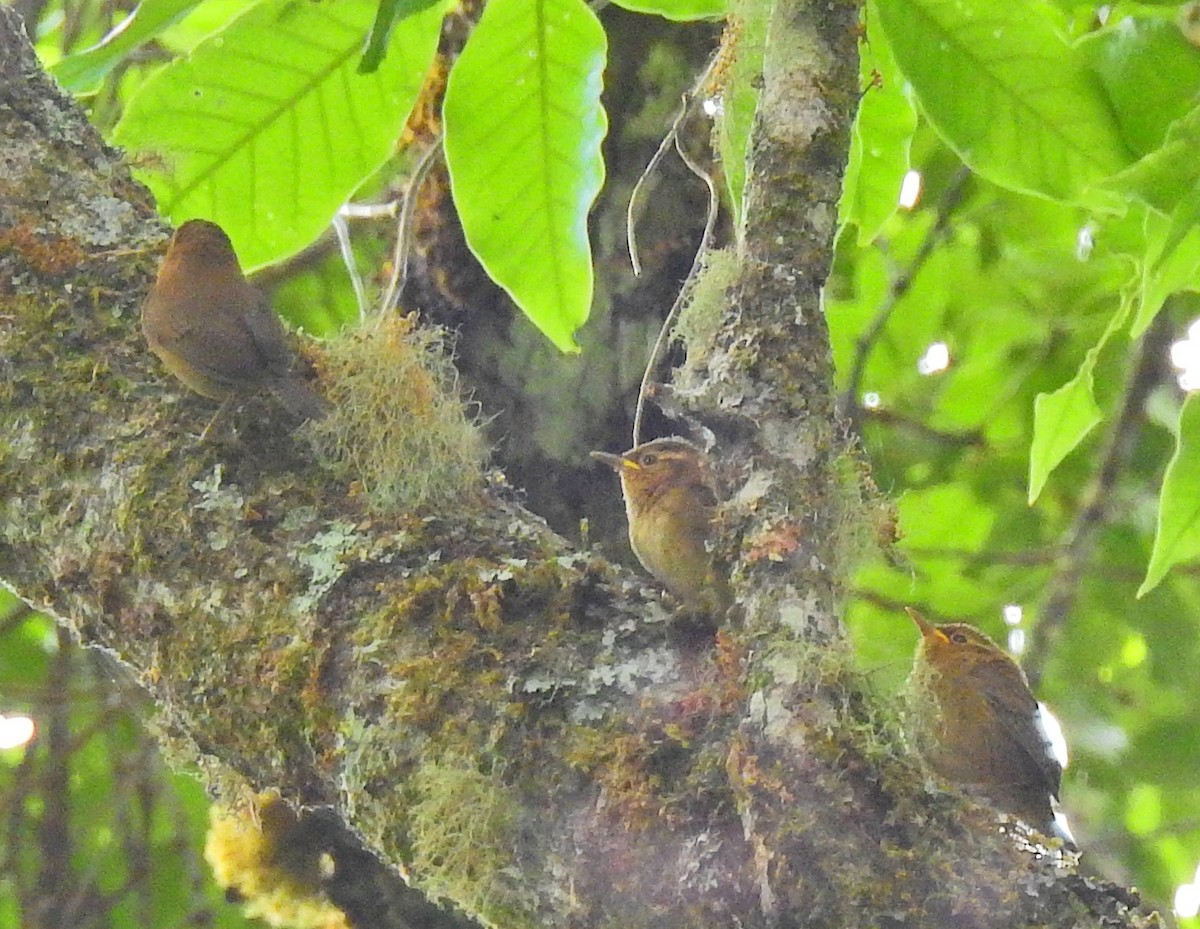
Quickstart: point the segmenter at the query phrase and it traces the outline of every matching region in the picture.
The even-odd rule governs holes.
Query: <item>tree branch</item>
[[[1055,572],[1046,587],[1037,623],[1032,627],[1029,647],[1024,665],[1032,687],[1036,688],[1048,660],[1078,597],[1079,585],[1100,533],[1116,500],[1113,490],[1121,473],[1127,466],[1134,451],[1144,417],[1145,404],[1151,391],[1160,383],[1172,330],[1166,313],[1160,313],[1143,335],[1134,362],[1129,371],[1119,402],[1119,407],[1105,438],[1098,468],[1080,497],[1081,505],[1066,533]]]
[[[911,287],[914,280],[943,239],[971,176],[969,169],[962,165],[952,176],[936,206],[936,219],[926,233],[917,252],[903,273],[893,276],[885,300],[868,326],[857,338],[846,391],[841,400],[848,416],[858,423],[863,410],[861,399],[861,385],[868,361],[896,307]]]

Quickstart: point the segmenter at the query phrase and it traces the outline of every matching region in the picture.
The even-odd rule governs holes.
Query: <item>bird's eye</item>
[[[950,637],[952,641],[958,644],[966,644],[968,640],[966,635],[960,632],[955,632]]]
[[[646,467],[651,466],[656,463],[657,459],[656,455],[652,453],[646,453],[641,458],[641,464]]]

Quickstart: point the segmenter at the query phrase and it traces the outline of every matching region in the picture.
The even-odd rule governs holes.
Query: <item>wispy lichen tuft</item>
[[[330,340],[320,361],[325,395],[332,407],[327,416],[307,426],[325,463],[351,480],[377,510],[387,512],[434,508],[463,500],[479,488],[487,445],[459,390],[455,368],[446,349],[447,333],[436,326],[416,326],[412,317],[389,317]]]
[[[426,762],[413,777],[416,800],[411,809],[414,880],[430,897],[450,899],[472,916],[497,925],[520,924],[517,914],[523,910],[521,894],[514,879],[513,863],[509,851],[514,841],[514,811],[520,807],[508,794],[496,772],[486,776],[467,758],[457,758],[444,762]]]

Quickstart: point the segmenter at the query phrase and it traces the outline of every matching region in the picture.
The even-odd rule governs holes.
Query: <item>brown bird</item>
[[[155,282],[143,306],[142,327],[150,347],[171,373],[198,394],[219,401],[248,397],[265,388],[273,392],[292,414],[303,419],[319,418],[326,411],[324,402],[291,368],[294,357],[285,340],[284,328],[264,296],[246,281],[228,235],[216,223],[197,219],[183,223],[174,233]]]
[[[717,502],[704,456],[696,446],[680,438],[661,438],[640,445],[620,455],[595,450],[590,456],[612,467],[620,477],[628,521],[630,545],[644,568],[687,605],[711,613],[723,612],[733,601],[726,576],[716,568],[706,545],[711,536],[713,516]]]
[[[906,610],[922,634],[909,681],[910,734],[929,765],[945,779],[985,799],[1002,812],[1011,814],[1047,835],[1057,835],[1071,841],[1065,826],[1055,821],[1054,800],[1058,798],[1062,769],[1040,722],[1039,706],[1020,667],[983,632],[965,623],[932,624],[913,609]]]

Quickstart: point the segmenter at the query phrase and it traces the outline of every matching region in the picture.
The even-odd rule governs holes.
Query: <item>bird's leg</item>
[[[197,444],[204,443],[213,427],[221,416],[231,404],[234,398],[230,397],[222,401],[216,411],[200,434],[197,440]]]

